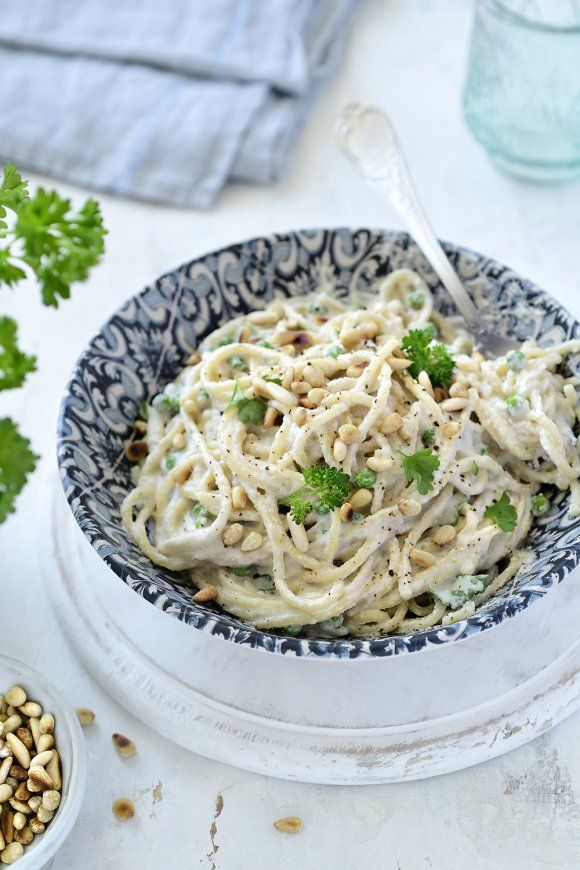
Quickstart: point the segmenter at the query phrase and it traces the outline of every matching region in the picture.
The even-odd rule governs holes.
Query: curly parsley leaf
[[[57,191],[47,191],[40,187],[35,195],[19,205],[13,234],[22,242],[22,260],[32,269],[41,285],[42,298],[45,305],[57,307],[59,298],[69,298],[71,285],[76,282],[86,280],[90,270],[100,259],[104,251],[104,237],[106,233],[98,203],[92,199],[88,199],[77,213],[72,213],[70,200],[61,198]]]
[[[504,491],[499,500],[488,507],[485,512],[485,516],[492,520],[503,532],[510,532],[515,529],[517,522],[517,512],[515,508],[511,503],[508,494]]]
[[[4,249],[0,249],[0,284],[5,284],[10,287],[22,280],[26,278],[26,272],[17,265],[11,253],[10,246]],[[1,237],[1,228],[0,235]]]
[[[321,464],[301,471],[306,485],[279,502],[290,507],[292,519],[298,524],[302,523],[313,509],[323,508],[322,514],[341,506],[348,496],[350,488],[350,476],[340,469]]]
[[[433,331],[428,327],[412,330],[402,339],[402,346],[406,356],[411,362],[408,370],[412,377],[417,378],[421,371],[425,371],[429,376],[433,386],[445,386],[450,382],[455,365],[454,361],[448,349],[445,345],[433,342]]]
[[[8,224],[5,220],[7,208],[15,212],[23,202],[28,199],[27,181],[23,179],[12,163],[7,163],[4,168],[0,184],[0,238],[5,237]]]
[[[425,495],[434,488],[433,486],[434,472],[440,467],[440,461],[433,451],[428,448],[426,448],[409,455],[401,453],[402,458],[402,465],[406,480],[410,481],[415,480],[419,494]]]
[[[9,317],[0,317],[0,391],[20,387],[24,382],[27,375],[36,369],[36,357],[21,352],[17,345],[17,323]]]
[[[263,422],[268,403],[265,399],[259,398],[248,398],[243,395],[239,381],[237,379],[232,398],[224,409],[224,412],[232,408],[237,410],[239,420],[244,423],[258,425]]]
[[[13,421],[8,418],[0,419],[0,524],[4,521],[9,513],[14,511],[15,499],[25,484],[27,477],[34,469],[38,458],[30,449],[30,442],[20,435]]]

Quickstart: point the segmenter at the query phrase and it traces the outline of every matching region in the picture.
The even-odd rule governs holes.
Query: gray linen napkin
[[[0,0],[0,158],[84,185],[131,197],[176,205],[211,206],[227,179],[267,182],[278,178],[317,83],[335,69],[342,52],[354,0],[79,0]]]

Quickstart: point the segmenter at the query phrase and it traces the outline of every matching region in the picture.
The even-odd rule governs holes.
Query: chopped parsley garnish
[[[452,610],[457,610],[478,594],[484,591],[488,574],[479,574],[477,575],[459,575],[454,579],[432,587],[428,587],[428,591],[442,604]]]
[[[411,308],[415,310],[418,310],[422,308],[424,303],[424,294],[420,291],[415,291],[410,293],[408,297],[408,301]]]
[[[532,498],[532,511],[535,516],[541,516],[545,514],[549,511],[551,505],[550,501],[543,493],[539,493]]]
[[[309,304],[307,309],[308,313],[316,315],[323,315],[328,313],[328,308],[323,304],[318,303],[314,302]]]
[[[302,630],[303,626],[299,625],[295,625],[297,626],[292,626],[282,627],[277,630],[281,633],[290,636],[297,636]]]
[[[347,498],[350,487],[350,477],[340,469],[321,464],[301,471],[306,485],[278,502],[290,507],[292,520],[298,524],[303,523],[313,508],[319,512],[322,507],[323,514],[326,507],[329,511],[340,507]]]
[[[406,356],[411,362],[408,372],[417,379],[421,371],[426,371],[434,387],[447,385],[451,379],[455,365],[454,361],[447,347],[442,344],[432,344],[433,336],[430,323],[425,328],[412,330],[402,339],[402,346]]]
[[[232,398],[224,409],[224,412],[232,408],[237,410],[239,420],[244,423],[257,425],[263,422],[268,403],[264,398],[246,398],[243,394],[238,380],[237,379]]]
[[[489,453],[489,448],[486,446],[482,446],[482,447],[480,450],[480,455],[488,455]]]
[[[485,512],[485,516],[492,520],[503,532],[510,532],[515,529],[517,522],[517,512],[515,508],[511,503],[508,494],[504,491],[499,500],[488,507]]]
[[[332,633],[341,627],[344,621],[344,616],[345,615],[341,614],[334,617],[329,618],[318,623],[318,628],[323,632],[328,633]]]
[[[176,458],[173,454],[168,454],[166,458],[166,468],[169,470],[173,469],[176,463]]]
[[[425,447],[430,447],[435,441],[436,434],[434,428],[428,429],[424,431],[421,437],[423,443]]]
[[[152,404],[158,411],[168,411],[171,413],[177,413],[180,409],[180,397],[176,394],[170,394],[166,392],[161,392],[153,399]]]
[[[409,455],[401,453],[403,457],[402,464],[406,480],[415,480],[419,494],[425,495],[434,488],[433,486],[434,472],[440,467],[440,461],[433,451],[428,448],[426,448]]]
[[[251,575],[254,570],[254,565],[247,565],[245,566],[239,566],[232,568],[232,572],[237,576],[243,577]]]
[[[264,381],[276,384],[279,386],[282,386],[282,380],[279,378],[273,377],[267,376],[269,375],[264,375],[263,379]]]
[[[275,349],[275,346],[266,340],[262,340],[258,342],[258,346],[264,347],[270,349]]]
[[[225,336],[217,341],[215,347],[216,348],[226,346],[233,343],[233,338],[230,336]]]
[[[205,528],[210,522],[213,516],[197,501],[193,506],[191,512],[194,522],[195,529]]]
[[[521,371],[525,365],[526,361],[525,355],[519,350],[511,350],[506,356],[506,361],[509,368],[514,371]]]
[[[342,346],[337,344],[338,345],[332,345],[326,348],[324,352],[324,356],[329,357],[336,359],[340,354],[344,353],[344,350]]]
[[[511,394],[506,398],[505,403],[509,408],[517,409],[521,408],[525,400],[521,395],[517,394]]]
[[[242,369],[246,368],[246,359],[242,356],[238,355],[234,355],[229,357],[227,361],[230,368],[235,369]]]
[[[354,475],[353,482],[358,486],[364,488],[370,488],[376,483],[377,477],[376,472],[369,468],[362,468]]]
[[[147,403],[144,399],[140,404],[138,409],[139,413],[139,417],[143,420],[147,420],[148,418],[148,407]]]
[[[475,461],[472,461],[471,466],[471,470],[473,475],[477,475],[479,472],[479,467]]]

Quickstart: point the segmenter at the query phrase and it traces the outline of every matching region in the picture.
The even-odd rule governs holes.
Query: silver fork
[[[460,311],[479,348],[485,355],[502,356],[515,347],[515,342],[491,332],[483,317],[471,300],[436,237],[417,193],[401,146],[393,125],[387,115],[377,108],[351,103],[344,108],[338,120],[337,131],[339,141],[344,152],[374,190],[388,201],[405,223],[409,231]]]

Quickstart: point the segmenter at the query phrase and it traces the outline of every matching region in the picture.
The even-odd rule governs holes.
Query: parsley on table
[[[0,391],[20,387],[28,374],[36,370],[36,357],[21,352],[17,345],[17,323],[10,317],[0,317]]]
[[[438,343],[433,343],[433,331],[428,327],[412,330],[402,339],[402,347],[407,358],[412,362],[408,370],[412,377],[417,378],[422,370],[428,374],[434,387],[447,385],[450,381],[455,367],[455,363],[447,347]]]
[[[279,502],[290,507],[292,520],[298,524],[303,523],[313,508],[321,513],[326,513],[342,505],[348,496],[350,485],[350,476],[338,468],[321,464],[302,470],[305,485]]]
[[[14,511],[14,503],[18,494],[25,484],[28,474],[34,470],[38,458],[30,449],[30,444],[29,440],[21,436],[12,420],[5,418],[0,420],[0,524],[4,521],[9,513]]]
[[[232,398],[224,409],[224,412],[234,407],[237,411],[239,420],[243,423],[258,425],[263,422],[268,403],[265,399],[259,398],[254,398],[250,399],[244,396],[241,389],[239,381],[237,379]]]
[[[485,516],[492,520],[502,531],[509,532],[515,529],[517,522],[517,512],[515,508],[511,503],[508,494],[504,491],[499,500],[488,507],[485,512]]]
[[[433,486],[434,472],[440,467],[440,461],[433,451],[428,448],[426,448],[409,455],[401,453],[403,457],[402,464],[406,480],[415,480],[419,494],[425,495],[434,488]]]

